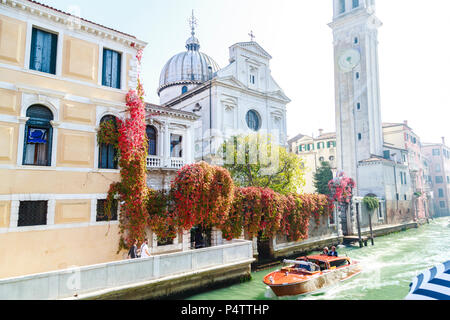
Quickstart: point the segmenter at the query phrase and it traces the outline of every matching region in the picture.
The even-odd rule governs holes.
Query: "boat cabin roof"
[[[309,260],[316,260],[324,262],[328,262],[329,263],[335,261],[344,260],[348,260],[348,258],[346,257],[339,257],[320,255],[313,255],[311,256],[310,256],[305,257]]]

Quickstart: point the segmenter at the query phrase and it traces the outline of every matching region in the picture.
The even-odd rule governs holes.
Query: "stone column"
[[[216,246],[223,245],[223,242],[222,231],[216,228],[213,228],[211,232],[211,244],[212,246]]]
[[[182,240],[181,238],[182,247],[182,251],[184,252],[190,250],[191,242],[191,235],[190,231],[184,230],[182,234]]]

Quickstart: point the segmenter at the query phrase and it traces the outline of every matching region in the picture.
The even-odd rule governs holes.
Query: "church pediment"
[[[279,90],[280,91],[272,92],[267,93],[267,95],[273,98],[285,101],[287,103],[292,101],[285,95],[283,91]]]
[[[242,89],[246,89],[246,86],[241,82],[233,76],[226,76],[228,77],[218,78],[217,81],[223,84],[229,85],[235,87],[241,88]]]
[[[265,50],[256,42],[254,41],[250,41],[252,42],[243,42],[237,43],[231,47],[238,46],[248,51],[252,52],[256,54],[264,57],[270,60],[271,58],[272,60],[272,56]]]

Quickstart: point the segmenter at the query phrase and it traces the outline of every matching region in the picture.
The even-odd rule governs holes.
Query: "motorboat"
[[[339,282],[347,280],[361,273],[362,271],[360,263],[347,257],[335,257],[324,255],[313,255],[311,256],[301,257],[294,260],[283,260],[283,266],[281,269],[271,273],[264,277],[263,282],[272,289],[275,294],[280,297],[285,296],[292,296],[308,294],[326,288]]]

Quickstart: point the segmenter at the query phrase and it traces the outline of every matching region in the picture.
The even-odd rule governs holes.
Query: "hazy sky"
[[[228,63],[229,54],[228,49],[235,42],[249,41],[248,33],[252,30],[256,36],[255,40],[273,56],[271,63],[272,75],[292,101],[288,106],[288,133],[291,137],[299,133],[315,135],[320,127],[328,131],[335,131],[335,121],[332,31],[327,25],[332,20],[332,0],[169,0],[40,0],[63,11],[75,6],[79,7],[82,17],[136,36],[149,43],[144,55],[143,76],[149,102],[158,103],[157,89],[161,70],[166,62],[174,55],[185,50],[184,45],[190,34],[188,19],[193,8],[198,21],[197,36],[200,41],[201,51],[211,56],[223,69]],[[386,122],[402,122],[406,120],[424,142],[440,142],[442,136],[450,137],[449,121],[450,85],[450,0],[376,0],[378,18],[384,23],[379,32],[379,53],[382,119]]]

